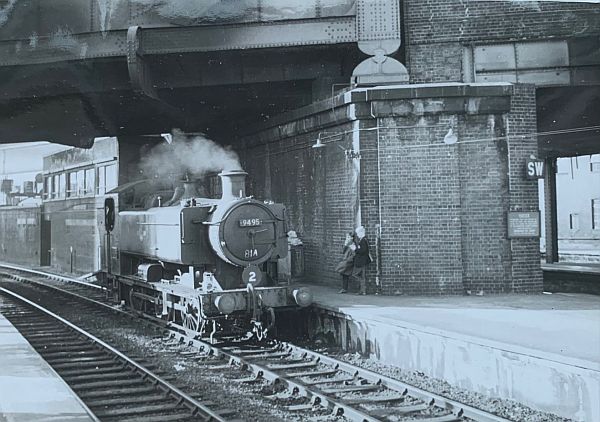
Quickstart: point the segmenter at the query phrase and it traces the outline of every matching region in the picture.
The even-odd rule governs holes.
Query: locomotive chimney
[[[197,197],[199,196],[196,187],[195,183],[192,179],[191,181],[189,177],[186,173],[183,183],[184,192],[182,198],[187,199]]]
[[[224,171],[218,174],[221,178],[222,192],[221,200],[230,200],[245,197],[245,179],[247,175],[246,171],[240,170],[230,170]]]

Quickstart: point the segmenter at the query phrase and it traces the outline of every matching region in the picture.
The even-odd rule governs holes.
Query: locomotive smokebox
[[[222,191],[222,195],[221,199],[224,201],[228,201],[240,198],[244,198],[246,196],[245,191],[245,180],[248,173],[242,170],[227,170],[217,174],[221,177]]]

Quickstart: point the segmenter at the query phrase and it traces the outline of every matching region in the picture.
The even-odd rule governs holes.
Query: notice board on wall
[[[540,215],[539,211],[533,211],[529,212],[508,212],[508,238],[519,238],[540,237]]]

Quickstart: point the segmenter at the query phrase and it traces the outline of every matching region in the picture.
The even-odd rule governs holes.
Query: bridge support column
[[[553,263],[559,261],[558,246],[558,227],[557,204],[556,173],[556,167],[557,163],[556,158],[550,157],[545,160],[544,188],[545,214],[545,237],[546,263]]]
[[[374,252],[377,238],[380,245],[379,265],[371,264],[366,275],[374,292],[376,273],[380,274],[380,291],[385,294],[479,294],[517,292],[540,292],[542,288],[538,237],[510,238],[508,234],[508,213],[516,210],[528,212],[538,209],[537,182],[525,179],[523,172],[526,159],[537,151],[534,92],[532,88],[510,85],[439,85],[397,85],[354,90],[271,119],[267,123],[249,130],[252,134],[244,137],[243,165],[250,175],[254,194],[259,197],[268,189],[275,201],[286,203],[290,219],[290,229],[296,230],[303,241],[307,262],[306,275],[312,281],[337,285],[341,277],[335,271],[345,233],[360,224],[365,227]],[[269,155],[269,169],[264,169],[265,154]]]
[[[357,65],[353,72],[352,81],[353,85],[375,85],[399,83],[408,83],[409,75],[404,65],[390,56],[397,52],[401,44],[400,15],[400,2],[396,0],[358,0],[357,5],[356,28],[358,39],[358,47],[364,53],[372,56]]]

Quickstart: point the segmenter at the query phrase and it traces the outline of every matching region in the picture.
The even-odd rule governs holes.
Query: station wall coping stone
[[[437,83],[411,84],[391,86],[389,85],[369,87],[360,87],[335,95],[328,99],[322,100],[301,108],[278,115],[265,122],[251,126],[242,133],[243,137],[287,124],[287,123],[321,113],[335,113],[336,109],[353,105],[357,107],[364,107],[366,103],[376,100],[410,99],[456,97],[507,97],[511,95],[514,84],[510,83],[500,82],[496,83]],[[370,115],[370,109],[366,108],[366,112],[360,113],[362,109],[354,110],[347,114],[347,121],[355,120],[358,114]],[[332,125],[340,123],[339,116],[333,119]],[[306,128],[306,132],[319,128]]]

